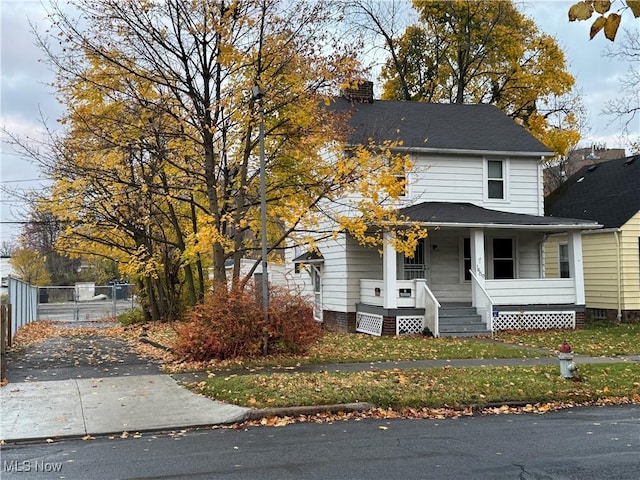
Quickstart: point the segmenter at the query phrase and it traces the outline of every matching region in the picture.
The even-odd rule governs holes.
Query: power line
[[[25,182],[44,181],[50,181],[47,179],[38,178],[34,178],[32,179],[28,179],[8,180],[0,180],[0,184],[7,183],[18,183]]]

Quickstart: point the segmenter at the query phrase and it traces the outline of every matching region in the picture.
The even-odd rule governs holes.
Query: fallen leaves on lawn
[[[511,343],[555,350],[565,341],[572,346],[575,354],[594,356],[606,356],[633,355],[640,354],[640,344],[637,340],[640,330],[640,324],[628,323],[626,324],[587,324],[584,328],[534,331],[506,331],[498,332],[496,339],[503,342]]]

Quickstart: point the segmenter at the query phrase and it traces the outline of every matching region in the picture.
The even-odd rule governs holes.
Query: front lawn
[[[538,331],[534,332],[503,332],[496,335],[497,340],[505,342],[555,350],[565,341],[570,344],[576,354],[591,356],[603,356],[640,355],[640,324],[622,324],[618,325],[604,324],[587,324],[584,328],[572,330]]]
[[[213,361],[206,363],[185,363],[175,362],[166,366],[170,372],[202,370],[217,371],[245,368],[250,369],[259,369],[265,367],[289,367],[308,364],[347,363],[369,363],[389,361],[433,360],[442,359],[478,359],[539,357],[553,354],[490,341],[486,339],[456,338],[436,338],[420,336],[380,337],[362,334],[334,333],[326,332],[309,350],[306,355],[292,356],[274,356],[251,358],[241,358],[224,361]],[[152,338],[156,336],[150,329],[149,334]]]
[[[617,403],[640,402],[640,365],[627,363],[603,365],[599,364],[579,365],[580,382],[561,378],[558,366],[449,368],[372,371],[349,373],[330,372],[316,373],[284,373],[235,376],[215,376],[192,387],[203,394],[224,402],[251,407],[262,408],[367,402],[381,408],[401,408],[445,407],[460,408],[513,402],[542,403],[546,402],[591,403],[613,398]]]

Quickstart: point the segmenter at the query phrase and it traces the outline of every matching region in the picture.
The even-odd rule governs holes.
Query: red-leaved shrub
[[[268,353],[293,354],[303,353],[321,334],[320,326],[313,318],[312,305],[302,296],[277,287],[269,286],[269,299],[268,324],[265,325],[261,301],[254,285],[250,284],[243,290],[218,286],[191,312],[189,320],[177,328],[178,338],[176,345],[176,352],[188,360],[203,361],[214,359],[222,360],[240,357],[251,357],[261,355],[264,350],[265,328],[269,338]]]

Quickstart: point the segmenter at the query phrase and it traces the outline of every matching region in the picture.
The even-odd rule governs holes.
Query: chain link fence
[[[84,282],[71,286],[54,286],[38,287],[38,320],[69,321],[81,322],[102,320],[115,317],[130,310],[138,307],[135,284],[121,283],[115,282],[109,285],[96,285],[91,282]]]

